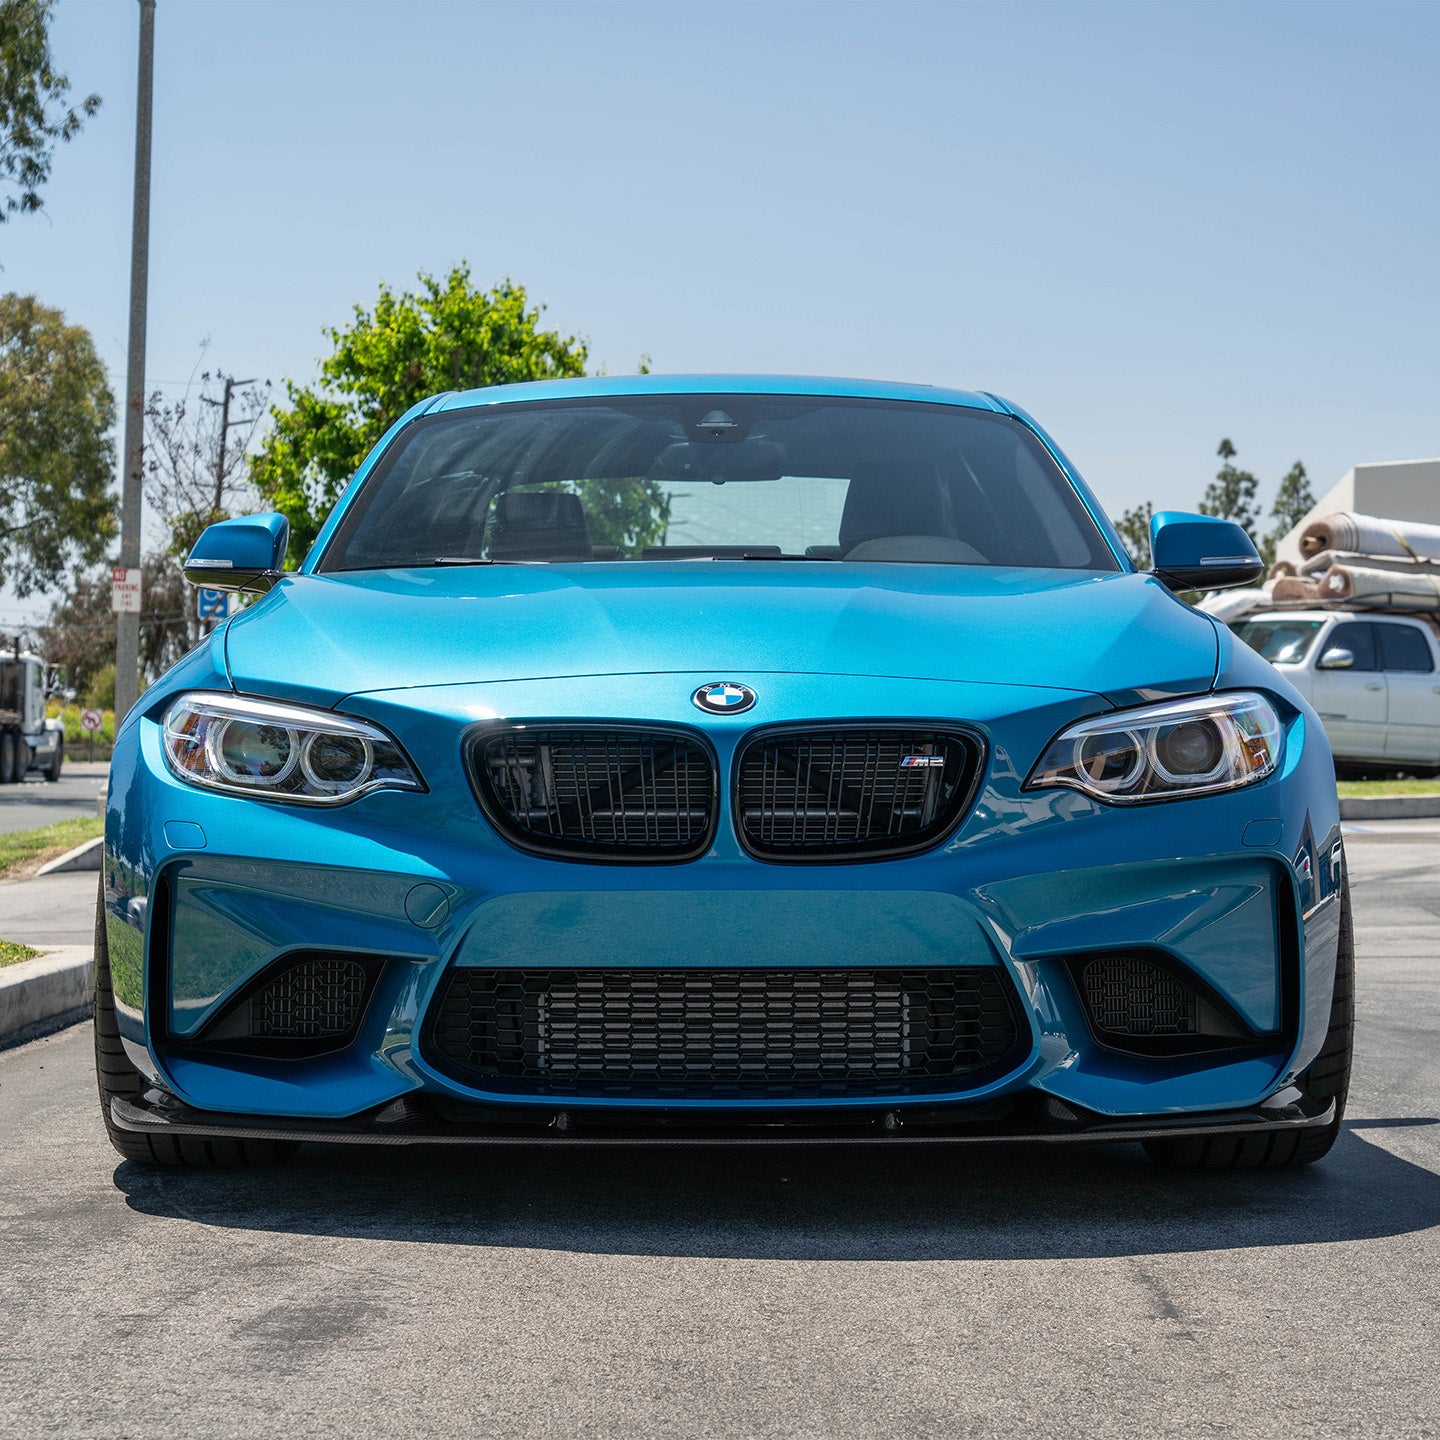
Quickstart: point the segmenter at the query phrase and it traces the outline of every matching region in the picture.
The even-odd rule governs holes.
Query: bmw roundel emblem
[[[715,682],[699,687],[692,696],[692,702],[699,708],[712,714],[736,714],[749,710],[756,702],[756,693],[746,686],[731,682]]]

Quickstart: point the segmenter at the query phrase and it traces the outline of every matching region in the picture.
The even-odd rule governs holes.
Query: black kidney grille
[[[310,1040],[347,1034],[357,1026],[369,981],[365,967],[355,960],[336,956],[311,958],[282,971],[249,997],[248,1035],[255,1038]]]
[[[1195,1035],[1200,1031],[1199,998],[1196,991],[1163,968],[1137,955],[1100,956],[1083,964],[1082,979],[1087,1007],[1096,1029],[1109,1034],[1137,1037]]]
[[[454,970],[444,986],[427,1033],[427,1052],[436,1066],[478,1089],[552,1095],[723,1099],[892,1095],[941,1091],[979,1083],[977,1076],[1018,1058],[1021,1033],[1011,985],[995,967],[920,970]]]
[[[742,841],[751,853],[767,859],[817,860],[912,852],[937,842],[953,827],[969,801],[979,768],[980,746],[967,735],[920,729],[878,727],[861,729],[767,732],[745,745],[736,762],[736,807]]]
[[[476,779],[486,811],[510,837],[528,848],[560,854],[628,859],[689,859],[707,849],[715,822],[715,771],[709,751],[696,739],[682,732],[590,728],[540,729],[521,727],[482,738],[477,747]]]

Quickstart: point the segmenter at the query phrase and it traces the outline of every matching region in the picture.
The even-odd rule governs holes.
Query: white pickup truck
[[[1426,621],[1406,616],[1376,613],[1361,614],[1319,609],[1254,612],[1231,625],[1236,634],[1269,660],[1308,699],[1320,715],[1337,761],[1381,762],[1410,769],[1440,768],[1440,637]]]

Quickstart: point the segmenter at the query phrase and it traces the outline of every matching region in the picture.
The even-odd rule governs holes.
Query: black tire
[[[57,744],[56,753],[51,761],[42,772],[46,781],[51,782],[56,782],[60,779],[64,756],[64,749],[63,738]]]
[[[8,784],[15,783],[23,777],[23,772],[17,769],[17,746],[16,737],[12,731],[0,735],[0,784]]]
[[[1329,1152],[1340,1132],[1348,1094],[1353,1052],[1354,999],[1354,945],[1353,926],[1347,878],[1342,887],[1339,947],[1329,1026],[1322,1049],[1296,1084],[1317,1102],[1335,1101],[1336,1113],[1326,1127],[1264,1134],[1146,1141],[1143,1146],[1152,1160],[1164,1167],[1198,1169],[1289,1169],[1314,1163]]]
[[[97,905],[95,939],[94,1044],[101,1115],[111,1144],[126,1161],[145,1166],[207,1168],[232,1168],[273,1163],[289,1154],[294,1146],[268,1141],[215,1139],[191,1136],[150,1135],[118,1129],[111,1118],[110,1103],[113,1098],[136,1099],[144,1092],[147,1083],[125,1054],[116,1018],[109,964],[102,883]]]

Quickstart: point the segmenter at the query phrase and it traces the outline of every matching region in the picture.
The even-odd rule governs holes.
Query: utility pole
[[[148,286],[148,249],[155,0],[139,0],[140,22],[130,300],[122,493],[120,565],[128,570],[140,567],[144,405],[144,379]],[[138,611],[117,612],[115,732],[137,699],[140,615]]]
[[[230,412],[232,393],[237,385],[243,386],[255,383],[254,379],[237,380],[233,377],[226,377],[222,401],[217,401],[206,396],[201,397],[203,403],[222,406],[222,415],[216,464],[215,488],[212,514],[218,515],[222,506],[226,467],[226,458],[228,431],[231,427]]]

